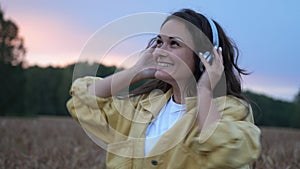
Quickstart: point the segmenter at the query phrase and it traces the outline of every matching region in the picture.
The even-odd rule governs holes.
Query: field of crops
[[[51,168],[68,169],[82,168],[89,169],[100,168],[105,168],[105,152],[93,142],[89,139],[81,128],[73,119],[64,117],[47,117],[31,119],[3,118],[0,119],[0,168],[9,169],[47,169]],[[300,130],[271,128],[262,128],[262,137],[263,151],[261,157],[253,164],[253,168],[258,169],[293,169],[300,168]]]

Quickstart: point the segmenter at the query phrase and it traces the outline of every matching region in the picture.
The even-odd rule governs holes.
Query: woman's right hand
[[[154,49],[155,51],[155,46],[149,48],[145,50],[144,50],[139,54],[140,58],[137,62],[133,67],[133,68],[137,73],[138,76],[142,79],[146,79],[153,78],[155,77],[156,67],[154,60],[153,53]]]

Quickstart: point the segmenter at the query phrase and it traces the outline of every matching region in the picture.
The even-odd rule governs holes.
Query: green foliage
[[[72,78],[72,70],[67,68],[65,69],[52,68],[50,67],[44,69],[37,67],[31,67],[24,71],[26,79],[24,86],[25,90],[24,91],[24,96],[26,97],[24,100],[24,112],[32,112],[39,115],[66,115],[65,103],[68,97],[68,90],[70,86]]]
[[[280,100],[277,100],[267,96],[260,94],[256,94],[252,92],[248,91],[247,90],[244,94],[250,101],[251,104],[252,102],[252,106],[254,114],[255,122],[257,125],[270,126],[292,127],[300,127],[296,125],[295,120],[295,115],[296,117],[297,113],[295,110],[295,105],[294,103]],[[300,122],[298,117],[298,123]]]
[[[291,122],[292,126],[294,126],[298,128],[300,128],[300,88],[299,90],[296,96],[295,95],[294,104],[294,112],[295,112]]]
[[[0,62],[0,94],[1,92],[0,101],[0,115],[10,114],[13,115],[18,115],[23,113],[24,104],[23,103],[24,96],[23,94],[24,90],[23,86],[25,79],[24,75],[23,70],[20,66],[13,66],[6,64]]]

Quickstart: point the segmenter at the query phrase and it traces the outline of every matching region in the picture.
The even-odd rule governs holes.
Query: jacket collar
[[[158,90],[156,90],[150,93],[148,98],[144,100],[139,103],[142,108],[147,111],[151,113],[154,118],[156,117],[161,109],[168,101],[171,97],[173,92],[172,88],[165,93],[163,95],[162,92]],[[188,111],[190,110],[196,106],[197,106],[197,97],[186,97],[185,100],[186,108],[186,112],[190,113],[192,111]]]
[[[161,109],[167,102],[170,98],[172,94],[172,89],[171,89],[166,92],[167,93],[162,94],[162,92],[158,90],[155,90],[151,92],[147,98],[148,99],[143,100],[139,103],[142,108],[142,109],[146,110],[146,111],[151,113],[152,117],[156,117]]]

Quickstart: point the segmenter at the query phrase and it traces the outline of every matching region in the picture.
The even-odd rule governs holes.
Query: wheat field
[[[73,119],[66,117],[46,117],[22,119],[20,118],[0,118],[0,169],[58,169],[105,169],[105,151],[103,150],[88,138],[82,129]],[[300,130],[273,128],[262,128],[262,153],[259,159],[253,164],[253,168],[258,169],[295,169],[300,168]]]

